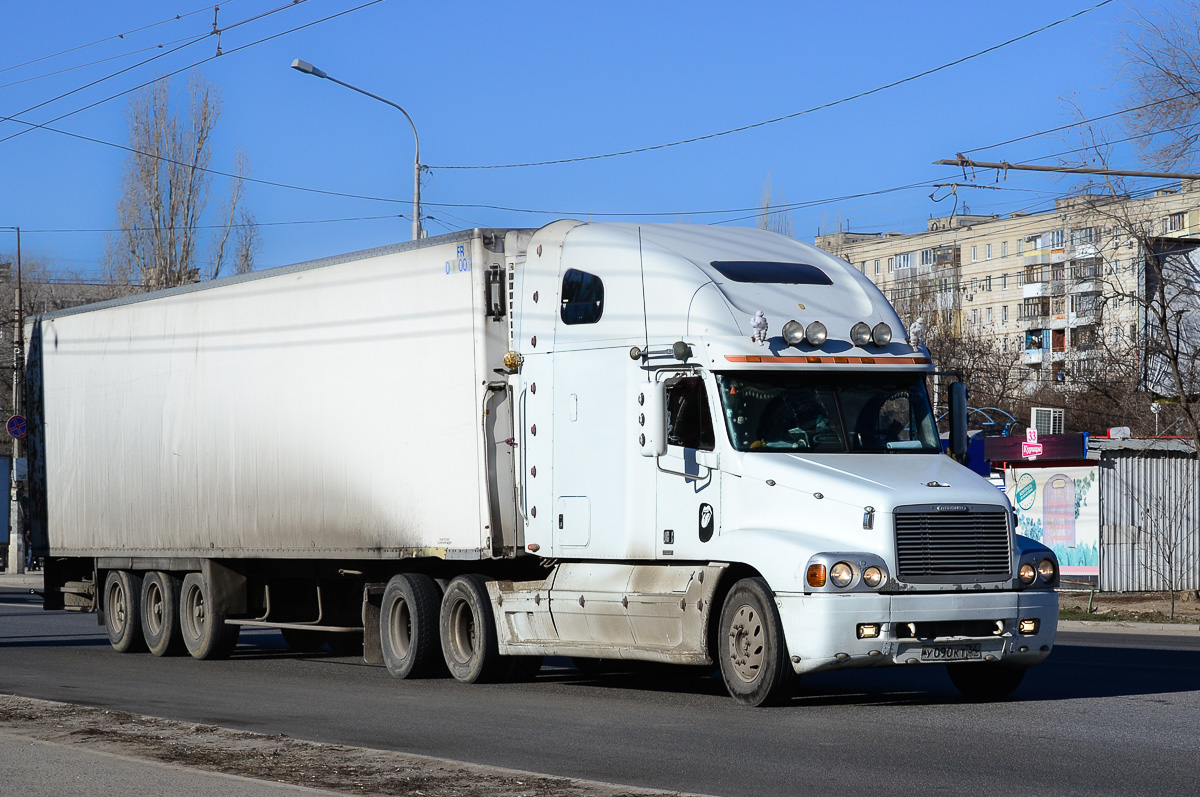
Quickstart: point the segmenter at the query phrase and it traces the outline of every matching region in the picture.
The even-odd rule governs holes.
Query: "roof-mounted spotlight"
[[[892,331],[889,325],[883,322],[879,322],[871,331],[871,337],[876,346],[883,347],[889,344],[892,339]]]
[[[871,329],[865,322],[858,322],[850,329],[850,340],[855,346],[862,347],[871,341]]]
[[[790,346],[794,346],[804,341],[805,337],[803,324],[795,320],[790,320],[782,327],[782,335],[784,339]]]
[[[822,323],[818,321],[813,321],[805,328],[805,338],[810,345],[819,346],[827,340],[828,334],[826,326]]]

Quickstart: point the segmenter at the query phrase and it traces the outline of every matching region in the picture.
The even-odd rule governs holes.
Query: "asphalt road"
[[[36,595],[0,588],[0,692],[307,739],[394,750],[578,778],[718,795],[912,793],[1195,795],[1200,787],[1200,638],[1064,632],[1048,662],[1030,673],[1012,701],[974,705],[959,698],[940,667],[920,667],[829,673],[807,678],[789,707],[752,711],[733,704],[717,679],[686,676],[581,676],[561,662],[552,662],[532,684],[465,686],[448,680],[395,681],[382,669],[332,655],[299,656],[286,652],[276,632],[247,632],[233,659],[221,663],[114,653],[92,615],[41,612]]]

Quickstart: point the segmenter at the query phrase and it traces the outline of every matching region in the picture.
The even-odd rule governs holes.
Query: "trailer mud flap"
[[[244,615],[247,611],[247,581],[245,576],[215,560],[205,559],[201,561],[201,572],[210,591],[211,614],[221,616]]]

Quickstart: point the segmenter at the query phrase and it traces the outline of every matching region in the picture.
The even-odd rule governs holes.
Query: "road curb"
[[[1189,623],[1162,623],[1111,621],[1094,621],[1060,620],[1058,626],[1059,630],[1065,631],[1111,633],[1168,635],[1179,636],[1195,636],[1200,634],[1200,626]]]

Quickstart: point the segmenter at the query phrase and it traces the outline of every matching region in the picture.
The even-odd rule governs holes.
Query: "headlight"
[[[869,588],[877,588],[884,582],[884,575],[882,569],[876,566],[870,566],[863,571],[863,581]]]
[[[1027,586],[1033,583],[1033,582],[1037,576],[1037,571],[1031,563],[1026,562],[1021,565],[1019,569],[1019,580],[1021,584]]]
[[[890,343],[892,339],[892,329],[885,323],[881,322],[873,328],[871,335],[872,339],[877,346],[883,347]]]
[[[847,587],[853,579],[854,572],[851,566],[845,562],[838,562],[829,569],[829,580],[836,586],[840,588]]]
[[[855,345],[861,347],[866,345],[871,339],[871,329],[865,322],[858,322],[850,329],[850,339]]]
[[[804,327],[799,321],[791,320],[784,324],[781,334],[787,343],[793,346],[800,343],[804,340]]]
[[[1049,583],[1057,576],[1057,568],[1053,560],[1047,558],[1040,561],[1038,568],[1038,573],[1041,579],[1045,583]]]
[[[805,337],[809,344],[814,346],[818,346],[825,342],[828,336],[827,329],[824,324],[818,321],[813,321],[807,327],[805,331]]]

